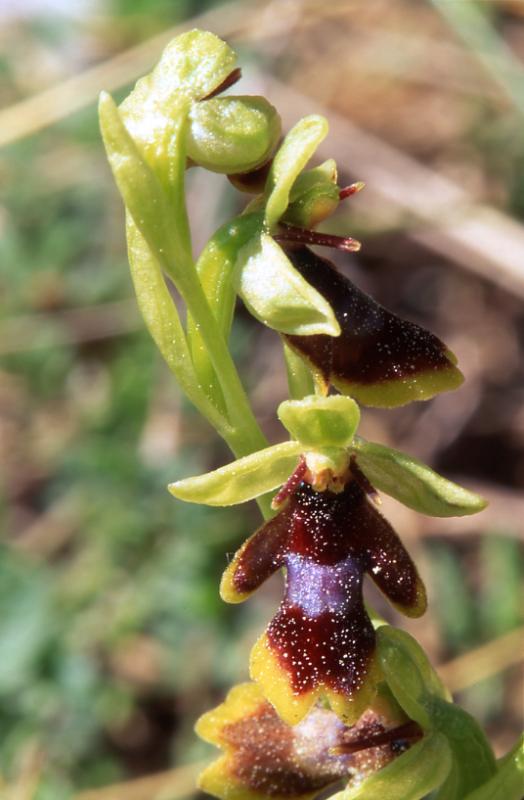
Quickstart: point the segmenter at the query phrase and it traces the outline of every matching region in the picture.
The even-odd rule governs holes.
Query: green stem
[[[197,274],[192,255],[191,236],[185,199],[185,143],[187,116],[180,121],[176,137],[172,137],[168,152],[170,197],[176,223],[172,229],[172,246],[171,251],[176,259],[176,268],[168,262],[168,271],[185,301],[187,309],[198,327],[223,393],[227,412],[228,426],[219,428],[210,420],[218,432],[225,440],[236,457],[242,457],[263,448],[268,444],[257,422],[221,330],[211,309]],[[261,498],[259,504],[264,515],[268,514],[269,498]],[[203,388],[199,388],[199,392],[205,393]]]
[[[290,397],[298,400],[314,393],[314,382],[311,372],[306,365],[301,357],[291,349],[283,338],[283,349],[286,367],[288,384]]]

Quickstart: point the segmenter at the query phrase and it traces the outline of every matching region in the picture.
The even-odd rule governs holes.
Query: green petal
[[[467,796],[466,800],[521,800],[523,795],[524,779],[524,735],[509,754],[501,760],[497,772],[491,779]]]
[[[371,483],[378,489],[390,495],[405,505],[421,513],[438,517],[460,516],[477,513],[486,507],[487,503],[482,497],[446,479],[415,458],[385,446],[358,439],[353,446],[358,466]]]
[[[295,181],[291,190],[289,198],[289,205],[282,218],[284,222],[301,227],[313,228],[333,213],[338,207],[340,201],[339,196],[340,190],[336,182],[337,178],[337,171],[336,162],[331,159],[316,167],[301,173]]]
[[[190,124],[187,143],[187,154],[195,163],[212,171],[229,174],[251,171],[260,166],[268,160],[279,139],[281,127],[280,118],[274,107],[262,97],[230,97],[216,98],[194,105],[190,113]]]
[[[329,159],[316,167],[302,172],[298,176],[294,182],[290,192],[289,198],[290,202],[296,201],[305,193],[316,186],[328,184],[332,186],[336,186],[337,178],[337,166],[334,159]]]
[[[278,417],[293,439],[297,440],[306,448],[338,447],[343,448],[348,446],[352,441],[360,419],[360,414],[358,406],[351,398],[338,395],[323,397],[315,395],[311,395],[299,400],[290,400],[282,402],[278,409]]]
[[[445,737],[438,733],[431,733],[384,768],[375,773],[356,788],[346,790],[334,796],[340,800],[376,800],[380,798],[387,800],[421,800],[444,781],[451,767],[452,762],[450,749]]]
[[[276,224],[288,206],[290,193],[296,178],[303,169],[315,151],[318,145],[325,137],[328,131],[327,121],[323,117],[316,115],[311,115],[299,121],[286,136],[274,159],[266,186],[266,195],[268,199],[266,204],[265,223],[270,228]]]
[[[296,467],[298,456],[302,449],[299,443],[291,441],[269,447],[238,460],[207,474],[179,481],[169,485],[169,491],[176,497],[182,500],[214,506],[230,506],[250,500],[275,489],[284,483]]]
[[[318,184],[302,194],[299,199],[290,204],[282,218],[282,221],[299,227],[308,228],[312,228],[316,226],[336,211],[339,204],[339,191],[338,187],[328,184]]]
[[[324,298],[304,280],[272,237],[266,234],[254,238],[240,251],[236,271],[236,282],[238,292],[251,313],[264,324],[283,333],[308,336],[315,334],[339,335],[340,329],[330,306]]]

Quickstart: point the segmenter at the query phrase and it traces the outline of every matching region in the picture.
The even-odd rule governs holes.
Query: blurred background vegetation
[[[258,598],[240,607],[225,607],[218,598],[218,581],[228,556],[257,524],[257,509],[206,510],[173,501],[164,489],[169,480],[215,467],[229,458],[226,449],[184,401],[142,327],[134,303],[126,264],[122,210],[106,164],[97,129],[95,102],[99,89],[110,89],[120,100],[139,75],[149,70],[171,35],[193,25],[212,29],[239,49],[244,76],[240,92],[263,93],[282,111],[286,127],[306,112],[326,113],[332,129],[321,156],[336,155],[343,181],[364,179],[368,189],[347,203],[329,228],[364,240],[363,253],[337,261],[359,284],[392,309],[438,332],[457,354],[468,381],[458,393],[391,412],[366,411],[363,435],[401,447],[490,498],[490,507],[480,518],[430,521],[387,501],[383,506],[418,561],[430,591],[430,611],[422,621],[408,623],[463,704],[485,725],[499,754],[509,747],[522,725],[523,674],[518,662],[523,652],[524,426],[524,137],[524,1],[444,2],[437,0],[266,0],[226,4],[209,0],[4,0],[0,5],[0,299],[0,511],[3,533],[0,545],[0,795],[7,800],[113,799],[144,800],[190,796],[194,770],[183,768],[209,753],[191,732],[195,717],[220,699],[229,685],[245,677],[248,650],[279,599],[279,580],[270,581]],[[257,327],[240,308],[232,345],[264,428],[274,442],[283,436],[273,413],[286,390],[278,337]],[[196,250],[241,200],[224,180],[191,170],[188,181]],[[122,789],[98,789],[121,781]]]

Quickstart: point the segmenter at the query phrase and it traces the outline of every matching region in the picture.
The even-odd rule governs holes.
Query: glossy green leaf
[[[286,136],[274,159],[268,179],[265,192],[267,199],[265,214],[265,223],[270,228],[276,224],[287,208],[289,201],[290,192],[297,177],[304,168],[319,144],[326,137],[328,130],[328,123],[322,116],[311,115],[299,121]]]
[[[496,774],[488,781],[467,796],[464,800],[521,800],[524,795],[524,736],[522,736],[512,751],[499,762]]]
[[[438,517],[459,516],[477,513],[486,507],[486,501],[478,495],[463,488],[439,475],[423,463],[412,457],[383,445],[372,443],[359,438],[355,441],[354,448],[357,464],[368,479],[376,488],[390,495],[405,505],[421,513]]]
[[[298,457],[301,451],[300,443],[290,441],[269,447],[238,460],[207,474],[179,481],[169,485],[169,491],[180,500],[214,506],[228,506],[248,501],[275,489],[284,483],[296,467]]]
[[[350,445],[360,420],[360,412],[358,406],[351,398],[340,395],[325,396],[311,395],[299,400],[290,400],[282,402],[278,409],[278,417],[290,434],[292,438],[298,440],[305,448],[337,447],[344,448]]]
[[[377,800],[382,797],[386,800],[421,800],[444,781],[452,765],[451,752],[445,737],[438,733],[430,733],[404,753],[382,769],[372,775],[355,788],[350,788],[334,796],[340,800]]]
[[[127,128],[150,163],[157,158],[157,151],[161,143],[165,141],[165,132],[182,103],[195,102],[207,96],[222,83],[235,68],[236,55],[228,45],[212,33],[198,30],[191,30],[173,39],[164,50],[159,62],[152,72],[138,81],[134,89],[121,105],[120,109]]]
[[[227,96],[215,98],[193,105],[189,117],[190,122],[187,143],[187,154],[195,163],[212,171],[228,174],[251,171],[265,163],[269,158],[279,139],[281,127],[280,118],[275,108],[265,98],[256,96],[236,97]]]
[[[271,236],[263,234],[255,237],[240,251],[235,272],[235,279],[237,290],[250,312],[265,325],[280,332],[299,335],[326,334],[332,336],[339,336],[340,328],[330,306],[320,293],[308,284],[293,266],[284,252]]]

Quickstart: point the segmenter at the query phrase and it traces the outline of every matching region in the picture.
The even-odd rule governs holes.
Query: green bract
[[[173,495],[182,500],[214,506],[226,506],[245,502],[275,489],[285,482],[296,466],[301,447],[298,442],[285,442],[254,453],[204,475],[179,481],[169,485],[169,490]]]
[[[367,779],[358,787],[341,792],[334,796],[338,800],[377,800],[381,797],[385,800],[422,800],[433,790],[442,784],[450,770],[452,762],[451,752],[446,737],[438,733],[430,733],[391,763]]]
[[[468,795],[466,800],[521,800],[524,789],[524,736],[522,736],[517,744],[509,754],[500,760],[496,774],[483,785]]]
[[[354,448],[357,464],[369,481],[378,489],[390,495],[407,506],[421,513],[438,517],[459,516],[477,513],[488,505],[483,498],[442,477],[418,460],[401,452],[384,446],[359,439],[355,441]]]
[[[425,731],[438,731],[447,738],[453,757],[452,767],[446,780],[436,796],[440,800],[463,800],[472,791],[492,778],[496,771],[495,759],[486,737],[474,719],[464,711],[450,702],[449,696],[420,646],[408,633],[384,625],[377,630],[377,652],[384,677],[395,698],[408,716],[420,724]]]
[[[193,105],[189,117],[190,121],[187,143],[187,154],[195,163],[212,171],[231,174],[253,170],[267,161],[278,140],[280,133],[280,118],[275,109],[262,97],[246,97],[215,98]]]
[[[238,292],[251,313],[264,324],[283,333],[302,335],[324,334],[332,336],[340,335],[340,327],[329,304],[300,274],[294,267],[284,252],[270,235],[263,233],[259,237],[255,237],[239,252],[235,274],[235,281]]]
[[[327,121],[322,116],[312,115],[301,119],[288,134],[275,156],[267,182],[265,192],[267,199],[265,211],[265,223],[270,230],[277,223],[288,207],[291,190],[295,181],[315,151],[318,145],[325,137],[328,131]]]
[[[419,723],[424,729],[429,730],[432,726],[432,719],[431,715],[435,699],[449,700],[450,696],[439,677],[433,669],[424,653],[413,638],[407,634],[389,626],[382,626],[377,631],[377,649],[384,676],[394,696],[409,717]]]
[[[312,395],[299,400],[290,400],[282,402],[278,409],[278,417],[290,434],[292,438],[298,440],[305,448],[348,447],[352,441],[360,419],[360,414],[358,406],[351,398],[340,395],[324,397]]]

